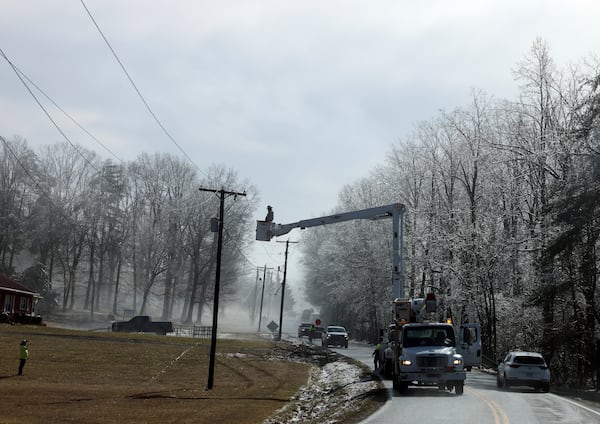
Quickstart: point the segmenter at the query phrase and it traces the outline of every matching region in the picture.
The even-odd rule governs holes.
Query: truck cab
[[[455,390],[458,395],[463,394],[463,387],[466,376],[463,364],[463,357],[456,350],[456,340],[453,326],[445,323],[415,323],[403,325],[401,329],[400,342],[400,351],[397,374],[394,386],[404,392],[411,384],[437,385],[440,389]]]

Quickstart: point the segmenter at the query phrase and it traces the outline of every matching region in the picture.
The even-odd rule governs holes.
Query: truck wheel
[[[550,389],[550,384],[548,383],[543,383],[541,387],[541,391],[545,393],[548,393]]]
[[[398,387],[400,393],[404,394],[408,392],[409,383],[407,382],[401,382],[403,381],[399,382]]]
[[[461,380],[460,382],[456,383],[455,388],[455,393],[458,395],[463,395],[464,389],[464,384]]]

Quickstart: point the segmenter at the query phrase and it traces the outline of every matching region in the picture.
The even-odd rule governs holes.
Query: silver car
[[[497,387],[507,389],[513,386],[528,386],[532,387],[536,390],[540,390],[543,392],[548,392],[550,388],[550,371],[542,355],[535,352],[512,351],[507,354],[503,360],[499,362],[497,369]]]
[[[348,348],[348,343],[349,335],[345,328],[341,326],[328,326],[325,332],[322,333],[322,340],[323,346],[327,347],[332,346],[338,346]]]

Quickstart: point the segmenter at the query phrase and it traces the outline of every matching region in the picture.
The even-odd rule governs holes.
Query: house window
[[[4,312],[11,313],[13,312],[14,304],[15,300],[15,296],[10,294],[7,294],[5,297],[4,308]]]
[[[20,311],[25,312],[29,312],[30,310],[30,299],[27,297],[21,297],[20,300]]]

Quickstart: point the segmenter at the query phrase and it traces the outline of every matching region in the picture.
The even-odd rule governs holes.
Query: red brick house
[[[35,317],[34,311],[35,303],[42,296],[24,286],[15,280],[10,278],[3,274],[0,274],[0,322],[41,323],[41,317]]]

